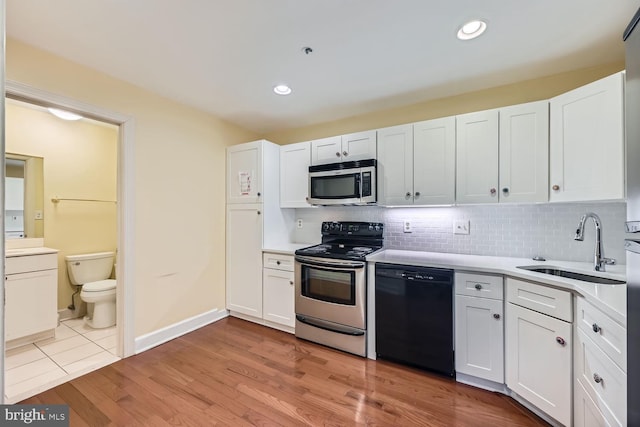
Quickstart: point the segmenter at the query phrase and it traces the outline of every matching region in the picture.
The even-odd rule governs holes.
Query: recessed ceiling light
[[[78,120],[83,118],[82,116],[74,113],[54,108],[48,108],[48,111],[52,114],[61,119],[66,120],[73,121]]]
[[[282,84],[275,86],[273,89],[274,92],[279,95],[287,95],[291,94],[292,90],[290,87],[284,84]]]
[[[463,40],[469,40],[477,37],[481,35],[486,29],[487,25],[484,21],[480,20],[473,20],[464,24],[458,31],[457,35],[458,39]]]

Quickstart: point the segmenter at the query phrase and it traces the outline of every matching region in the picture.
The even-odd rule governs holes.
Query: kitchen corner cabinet
[[[262,255],[263,233],[263,209],[261,204],[232,204],[227,207],[226,277],[227,309],[250,316],[257,317],[262,317]]]
[[[311,164],[315,165],[333,163],[347,161],[352,161],[376,158],[377,150],[376,141],[377,143],[376,132],[377,131],[374,130],[320,139],[311,141]]]
[[[295,325],[295,316],[294,303],[295,299],[294,286],[294,257],[290,255],[276,254],[265,252],[263,256],[263,319],[279,329],[292,332]]]
[[[550,202],[597,200],[623,199],[625,195],[624,182],[624,73],[620,72],[550,99]]]
[[[507,278],[506,286],[507,294],[505,333],[505,354],[506,384],[514,392],[565,426],[572,426],[572,306],[570,293],[530,282]]]
[[[498,146],[499,142],[498,135],[498,110],[489,110],[456,116],[456,142],[457,150],[456,173],[456,201],[461,204],[468,203],[498,203]]]
[[[310,165],[311,157],[311,144],[309,141],[298,143],[280,146],[280,208],[295,208],[312,207],[307,201],[308,193],[308,169]]]
[[[455,200],[455,117],[448,117],[378,130],[378,173],[379,205],[432,205],[453,204]]]
[[[457,373],[467,375],[492,381],[498,384],[504,383],[504,330],[503,299],[503,276],[499,276],[456,272],[455,277],[455,368]]]

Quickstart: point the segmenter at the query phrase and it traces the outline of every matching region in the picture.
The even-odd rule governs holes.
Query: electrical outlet
[[[412,232],[412,228],[411,223],[409,220],[403,220],[403,232],[406,233],[410,233]]]
[[[301,219],[297,219],[296,221],[296,225],[298,229],[302,229],[303,227],[303,220]]]
[[[42,220],[43,218],[43,214],[42,210],[36,210],[35,212],[34,219],[37,220]]]
[[[470,221],[468,220],[454,220],[453,225],[453,233],[456,234],[462,234],[466,235],[470,234]]]

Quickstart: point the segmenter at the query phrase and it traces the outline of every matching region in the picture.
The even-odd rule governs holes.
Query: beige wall
[[[65,255],[115,250],[117,245],[117,219],[115,203],[77,202],[62,202],[55,204],[50,201],[55,196],[66,198],[83,198],[116,201],[118,128],[114,126],[103,126],[87,121],[70,122],[59,119],[47,112],[16,104],[9,101],[6,105],[6,123],[5,130],[6,148],[8,152],[43,158],[44,192],[40,196],[43,201],[45,246],[58,249],[58,309],[65,309],[71,302],[71,296],[75,289],[70,285],[64,260]],[[76,304],[80,302],[77,297]]]
[[[257,135],[202,112],[175,102],[8,38],[6,58],[6,78],[133,117],[135,121],[135,217],[134,256],[135,319],[134,334],[139,336],[215,308],[225,309],[225,146],[257,139]]]
[[[420,103],[400,108],[390,109],[320,124],[267,134],[264,138],[280,144],[287,144],[331,136],[385,127],[494,108],[545,99],[549,98],[624,69],[624,61],[616,63],[558,74],[546,77],[435,100]]]

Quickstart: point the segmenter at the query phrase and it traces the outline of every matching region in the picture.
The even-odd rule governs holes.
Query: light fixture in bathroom
[[[48,111],[52,114],[59,118],[64,120],[73,121],[78,120],[83,118],[82,116],[68,111],[62,110],[55,108],[48,108]]]
[[[287,95],[291,94],[292,90],[288,85],[284,84],[280,84],[276,86],[274,86],[273,90],[276,94],[281,95]]]
[[[458,31],[457,35],[458,39],[463,40],[468,40],[473,39],[481,35],[486,30],[487,26],[486,22],[479,20],[473,20],[464,24]]]

